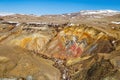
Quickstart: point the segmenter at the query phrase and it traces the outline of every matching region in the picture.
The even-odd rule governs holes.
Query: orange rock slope
[[[66,27],[61,31],[58,34],[52,41],[48,44],[43,52],[43,54],[50,55],[50,56],[62,59],[67,59],[76,57],[80,57],[82,55],[86,54],[93,53],[97,47],[99,47],[98,52],[109,52],[113,50],[113,47],[111,43],[110,44],[110,39],[113,39],[107,35],[107,34],[100,31],[91,27],[87,27],[83,25],[81,26],[70,26]],[[105,43],[105,45],[102,45],[100,44]],[[104,49],[106,46],[107,48],[106,49],[105,51]],[[108,48],[107,46],[109,46]]]

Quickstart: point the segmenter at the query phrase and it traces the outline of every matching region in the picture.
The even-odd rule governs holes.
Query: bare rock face
[[[7,32],[3,32],[1,35],[1,41],[4,45],[5,42],[5,44],[9,44],[19,46],[26,49],[35,51],[36,52],[40,52],[49,41],[50,39],[54,37],[55,34],[54,31],[48,29],[50,28],[45,27],[47,28],[44,28],[45,30],[41,31],[42,28],[43,30],[43,28],[35,27],[30,27],[30,25],[26,25],[22,24],[19,26],[14,26],[10,25],[13,27],[12,30],[9,30],[9,27],[7,27],[7,24],[5,30],[7,30]],[[6,42],[10,41],[9,42],[9,43]]]
[[[66,59],[78,57],[82,55],[92,54],[97,53],[108,53],[114,50],[114,47],[110,41],[111,39],[111,37],[107,35],[108,34],[102,32],[99,30],[95,29],[91,27],[84,26],[80,25],[82,26],[75,26],[67,27],[65,28],[61,31],[58,34],[47,46],[47,47],[43,53],[44,55],[46,52],[46,55],[51,55],[52,57],[56,57],[62,59]]]
[[[71,58],[78,57],[82,55],[96,53],[105,53],[110,52],[114,50],[114,47],[110,41],[111,39],[111,37],[105,33],[99,30],[92,27],[84,26],[86,25],[73,26],[69,26],[62,29],[61,30],[60,32],[56,32],[58,31],[53,27],[45,27],[47,26],[39,27],[34,27],[34,25],[24,24],[22,24],[18,26],[9,26],[12,27],[12,30],[7,27],[6,26],[7,33],[3,32],[3,35],[1,35],[1,43],[4,44],[15,45],[25,49],[33,51],[37,53],[45,55],[49,57],[53,57],[62,59],[66,59]],[[10,41],[9,42],[9,43],[6,42]],[[35,26],[37,26],[36,24]]]

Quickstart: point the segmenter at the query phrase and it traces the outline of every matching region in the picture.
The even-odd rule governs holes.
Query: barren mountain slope
[[[6,16],[2,16],[0,20],[0,72],[0,77],[3,78],[5,77],[10,78],[25,78],[22,80],[29,78],[35,80],[119,80],[120,78],[120,58],[119,60],[120,54],[119,55],[120,49],[120,27],[119,12],[111,11],[107,10],[109,11],[82,11],[78,13],[65,14],[61,15],[46,15],[42,16],[26,15],[22,15],[18,14]]]

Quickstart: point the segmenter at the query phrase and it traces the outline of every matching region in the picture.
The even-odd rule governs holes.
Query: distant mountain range
[[[4,12],[0,12],[0,16],[3,16],[14,15],[14,13],[10,13]]]
[[[59,24],[64,24],[68,23],[79,24],[83,24],[98,26],[105,26],[112,23],[116,23],[117,21],[117,25],[119,21],[120,23],[120,11],[114,10],[82,10],[82,11],[71,13],[60,14],[54,15],[42,15],[40,16],[31,14],[29,15],[25,14],[21,14],[7,13],[0,13],[1,18],[2,18],[1,20],[12,22],[23,23],[23,22],[26,23],[41,23],[52,24],[50,23]]]
[[[120,11],[114,10],[81,10],[80,12],[72,13],[65,14],[61,14],[62,16],[69,15],[69,16],[72,15],[78,14],[77,15],[79,14],[80,15],[99,15],[97,14],[102,15],[106,15],[111,16],[112,15],[119,14],[120,12]],[[0,12],[0,16],[6,16],[11,15],[15,15],[15,13],[10,13],[4,12]],[[20,15],[24,15],[26,14],[22,14]],[[18,14],[19,14],[19,13],[18,12]]]
[[[81,15],[89,15],[96,14],[109,15],[110,14],[111,15],[120,13],[120,11],[112,10],[83,10],[85,11],[80,11]]]

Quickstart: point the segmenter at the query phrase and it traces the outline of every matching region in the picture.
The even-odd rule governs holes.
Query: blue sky
[[[120,10],[120,0],[0,0],[0,12],[6,12],[15,13],[30,14],[42,15],[45,14],[59,14],[66,13],[77,12],[81,10],[97,10],[101,9],[99,10],[103,9],[101,10],[105,9]]]

